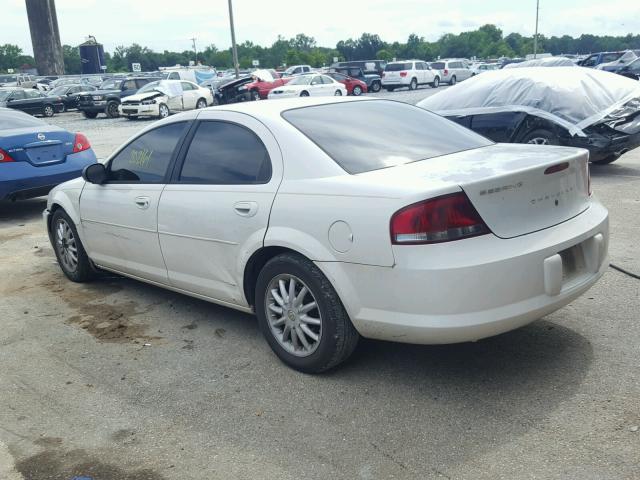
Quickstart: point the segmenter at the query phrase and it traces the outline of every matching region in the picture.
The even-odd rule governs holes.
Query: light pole
[[[196,41],[196,37],[192,38],[191,39],[193,43],[193,47],[195,56],[195,60],[194,65],[197,66],[197,56]]]
[[[232,44],[232,53],[235,72],[235,79],[239,78],[239,69],[237,51],[234,26],[232,4],[232,0],[228,0],[229,14],[230,25]]]
[[[536,21],[535,25],[534,46],[534,59],[538,58],[537,57],[537,49],[538,31],[539,11],[539,0],[536,0]]]

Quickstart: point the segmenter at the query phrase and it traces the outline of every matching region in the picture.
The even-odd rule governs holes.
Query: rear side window
[[[150,131],[136,138],[113,158],[109,166],[109,177],[111,181],[131,183],[163,183],[169,165],[174,152],[186,126],[186,122],[179,122],[163,126]]]
[[[214,121],[203,121],[199,125],[186,154],[180,176],[178,181],[186,183],[231,185],[268,183],[272,172],[270,159],[266,148],[257,135],[247,128],[233,123]]]
[[[399,102],[380,100],[330,104],[300,108],[286,111],[281,115],[289,122],[314,142],[348,173],[355,174],[404,164],[462,151],[492,145],[491,141],[450,121],[418,107]],[[367,130],[364,134],[360,124],[363,118],[367,118]]]
[[[390,64],[387,64],[386,68],[385,66],[385,71],[394,71],[411,70],[412,68],[412,64],[410,63],[394,63]]]

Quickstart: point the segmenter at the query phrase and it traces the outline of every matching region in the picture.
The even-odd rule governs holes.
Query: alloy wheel
[[[55,244],[60,260],[67,271],[71,272],[75,272],[78,267],[78,251],[75,237],[71,228],[65,219],[60,218],[57,223],[55,231]]]
[[[305,283],[297,277],[289,274],[279,274],[269,282],[265,297],[265,310],[269,326],[272,334],[279,344],[290,354],[300,357],[306,357],[315,352],[320,342],[322,334],[322,317],[314,295]]]
[[[362,93],[362,88],[359,86],[355,86],[352,91],[354,96],[360,96]]]
[[[550,144],[548,139],[543,137],[535,137],[528,140],[527,144],[544,145],[548,145]]]
[[[44,107],[44,115],[47,117],[51,117],[55,114],[54,113],[53,107],[52,107],[48,105]]]

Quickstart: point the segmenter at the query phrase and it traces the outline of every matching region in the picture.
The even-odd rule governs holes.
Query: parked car
[[[522,62],[506,64],[503,68],[506,69],[518,68],[541,67],[568,67],[576,66],[575,62],[570,59],[563,57],[545,57],[537,59],[527,60]]]
[[[194,82],[174,80],[161,80],[148,83],[135,94],[129,96],[122,100],[119,109],[120,115],[130,119],[135,119],[142,116],[165,118],[173,113],[195,109],[201,109],[213,104],[213,96],[209,88],[197,86]]]
[[[267,97],[270,99],[275,99],[293,97],[324,96],[347,96],[347,89],[343,84],[326,75],[318,74],[304,74],[296,76],[285,85],[271,90]]]
[[[496,63],[478,63],[480,64],[475,64],[470,67],[471,72],[473,77],[474,76],[487,71],[496,70],[500,68],[500,64]]]
[[[618,71],[634,61],[640,57],[640,50],[626,50],[617,60],[610,62],[598,64],[596,68],[598,69],[616,73]]]
[[[313,71],[312,67],[309,65],[295,65],[287,68],[281,75],[281,77],[286,77],[303,74],[305,73],[309,73]]]
[[[382,85],[380,75],[373,73],[365,73],[363,69],[359,67],[332,67],[329,72],[335,72],[363,82],[366,84],[367,89],[363,91],[380,92]]]
[[[214,91],[214,104],[218,105],[249,101],[254,99],[252,94],[249,90],[248,85],[255,81],[251,76],[245,76],[237,79],[233,77],[223,79],[223,81]]]
[[[62,98],[58,96],[50,96],[31,88],[24,89],[22,88],[0,89],[0,107],[4,107],[22,111],[34,115],[42,115],[46,117],[51,117],[57,112],[63,111],[64,107]]]
[[[152,124],[122,146],[106,161],[86,168],[82,178],[60,185],[49,194],[44,220],[61,270],[73,282],[90,280],[94,266],[249,313],[255,312],[261,329],[275,354],[291,367],[306,372],[321,372],[342,362],[352,353],[360,336],[408,343],[437,344],[473,341],[521,327],[570,303],[592,286],[608,268],[608,212],[589,192],[588,153],[582,149],[498,144],[411,104],[381,99],[322,99],[247,102],[224,108],[184,113]]]
[[[330,66],[336,69],[340,68],[351,67],[361,68],[365,74],[375,74],[381,77],[385,69],[387,62],[384,60],[375,59],[377,60],[366,60],[344,61],[335,63]]]
[[[440,81],[454,86],[457,82],[465,80],[473,76],[471,71],[463,60],[454,59],[446,60],[447,59],[434,62],[431,63],[431,68],[441,72],[441,76]]]
[[[617,60],[624,54],[624,51],[619,51],[617,52],[603,52],[595,53],[590,55],[584,59],[577,62],[577,65],[590,68],[594,68],[599,65],[603,63],[615,62]]]
[[[636,60],[625,66],[616,72],[620,75],[636,80],[640,80],[640,58],[636,59]]]
[[[252,100],[267,99],[270,91],[277,87],[280,87],[286,84],[292,77],[274,77],[270,70],[255,70],[251,75],[252,81],[246,85]]]
[[[0,200],[13,200],[30,198],[45,195],[55,186],[63,182],[80,176],[84,167],[96,162],[96,157],[86,137],[79,133],[71,133],[57,126],[52,125],[21,112],[0,107]]]
[[[83,112],[84,116],[91,119],[96,118],[99,113],[105,113],[108,118],[115,118],[119,116],[119,107],[121,99],[134,94],[145,85],[150,82],[160,80],[158,77],[144,77],[113,78],[105,81],[100,85],[98,90],[82,93],[79,98],[78,109]]]
[[[360,80],[341,73],[333,72],[327,72],[326,75],[343,84],[347,91],[347,95],[359,96],[368,91],[367,84],[363,81]]]
[[[589,149],[591,162],[605,164],[615,161],[623,153],[640,146],[640,83],[614,74],[593,69],[570,67],[545,68],[535,67],[493,71],[473,78],[464,85],[451,88],[418,102],[419,106],[444,116],[497,142],[560,145]]]
[[[67,110],[77,109],[79,100],[80,93],[95,91],[96,87],[84,84],[72,84],[70,85],[65,85],[53,88],[45,93],[49,97],[60,97],[63,103],[62,108],[58,111],[61,113]]]
[[[27,74],[14,74],[10,75],[0,75],[0,87],[10,87],[31,88],[35,88],[37,84],[35,77]]]
[[[429,85],[433,88],[437,88],[442,80],[440,76],[441,72],[432,68],[425,62],[418,60],[410,60],[406,61],[392,62],[386,64],[385,70],[382,76],[382,87],[391,92],[398,88],[406,87],[410,90],[415,90],[420,85]]]

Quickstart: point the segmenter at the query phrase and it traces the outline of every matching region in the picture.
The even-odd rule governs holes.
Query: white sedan
[[[256,315],[264,335],[278,357],[293,368],[318,373],[341,363],[352,353],[360,336],[408,343],[433,344],[473,341],[515,329],[565,306],[589,289],[608,268],[608,211],[591,195],[587,150],[564,147],[494,143],[458,125],[417,107],[399,102],[374,99],[294,99],[277,102],[249,102],[179,114],[149,126],[115,152],[105,163],[87,166],[82,177],[60,185],[50,192],[44,218],[61,269],[71,281],[86,282],[99,270],[106,270]],[[367,118],[367,130],[360,129],[362,118]]]
[[[326,75],[316,74],[305,74],[295,77],[285,85],[271,90],[268,95],[269,99],[316,96],[347,96],[347,89],[343,84]]]
[[[130,119],[146,116],[165,118],[173,113],[196,109],[201,109],[213,104],[213,94],[209,88],[201,87],[192,82],[183,80],[161,80],[148,83],[134,94],[123,99],[119,107],[119,114]]]

